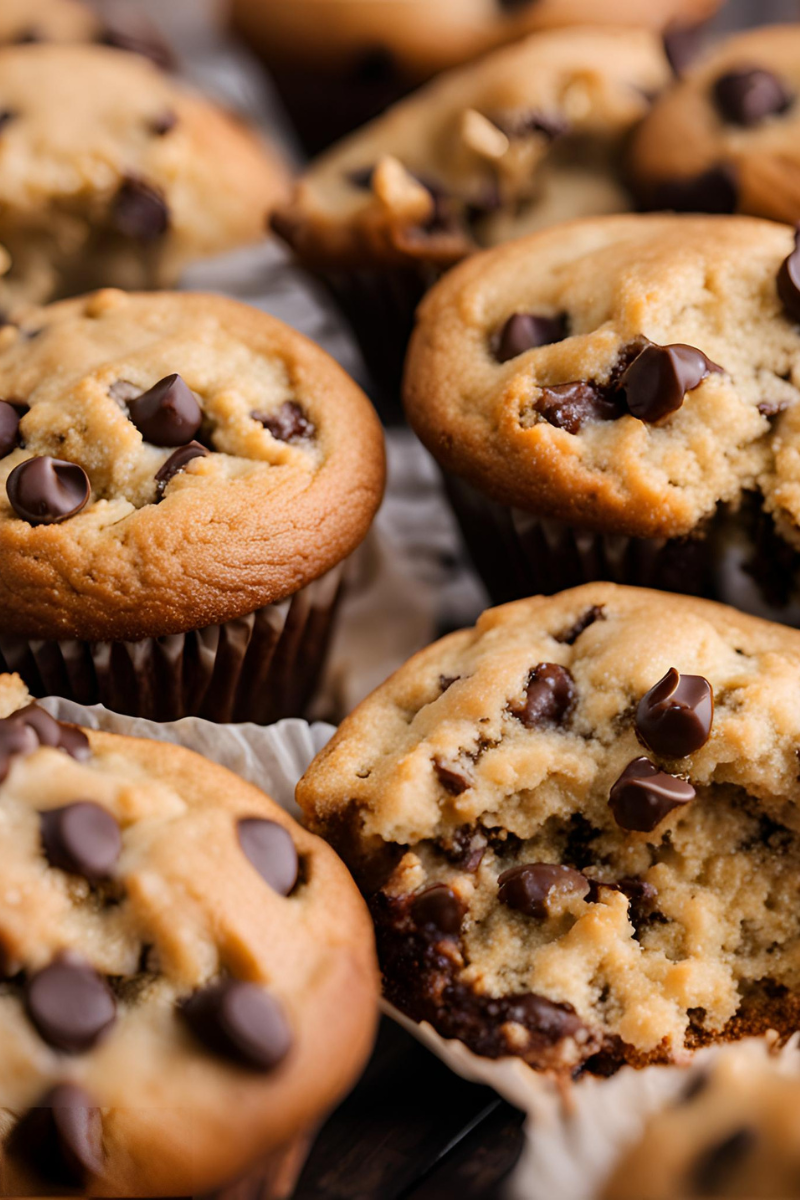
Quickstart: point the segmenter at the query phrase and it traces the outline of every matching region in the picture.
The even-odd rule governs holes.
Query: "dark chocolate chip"
[[[542,1036],[549,1042],[555,1043],[580,1033],[586,1028],[576,1014],[573,1006],[567,1003],[559,1004],[534,993],[524,993],[507,998],[501,1005],[503,1021],[517,1023]]]
[[[193,440],[202,422],[202,411],[194,394],[178,374],[172,374],[162,379],[135,399],[129,402],[128,409],[130,419],[141,433],[144,439],[154,445],[168,447],[176,446],[184,447]]]
[[[576,692],[573,677],[567,669],[557,664],[549,663],[539,663],[530,673],[526,686],[526,698],[521,705],[510,706],[510,712],[528,728],[551,725],[561,725],[566,721],[574,704]]]
[[[656,189],[654,196],[654,208],[681,212],[700,212],[724,214],[735,213],[738,201],[738,183],[735,169],[729,164],[721,163],[695,176],[662,181]]]
[[[261,876],[274,891],[283,896],[288,896],[297,882],[299,866],[298,855],[292,836],[285,827],[271,820],[253,817],[238,820],[238,836],[240,844],[246,856]]]
[[[711,373],[720,373],[722,369],[711,361],[698,349],[682,344],[660,346],[650,342],[625,370],[619,380],[618,386],[632,415],[645,422],[654,423],[680,409],[684,402],[685,394],[695,388]]]
[[[461,826],[453,832],[449,838],[440,839],[437,844],[449,861],[467,873],[474,873],[479,867],[484,855],[487,844],[487,839],[480,831],[471,826]]]
[[[754,1147],[757,1141],[757,1132],[746,1126],[737,1130],[704,1152],[696,1162],[691,1172],[691,1186],[693,1194],[703,1196],[726,1196],[730,1194],[730,1187],[744,1160]]]
[[[672,810],[682,806],[694,799],[696,793],[691,784],[675,776],[663,772],[647,758],[642,756],[635,759],[627,766],[611,789],[609,804],[617,824],[626,831],[652,832]]]
[[[270,1071],[281,1063],[291,1048],[291,1035],[285,1016],[278,1002],[256,984],[227,979],[198,991],[182,1003],[179,1010],[195,1037],[216,1054],[258,1071]]]
[[[41,835],[45,855],[50,865],[66,872],[79,875],[93,883],[112,876],[118,860],[122,844],[120,829],[114,817],[100,805],[89,801],[78,801],[59,808],[45,811],[40,814]]]
[[[683,758],[700,749],[708,740],[713,720],[714,710],[713,690],[704,676],[682,675],[674,668],[670,668],[663,678],[644,695],[637,706],[635,724],[640,739],[653,753],[672,758]]]
[[[90,1095],[82,1088],[73,1084],[63,1084],[53,1088],[23,1117],[10,1136],[8,1144],[9,1153],[29,1163],[49,1184],[68,1188],[79,1188],[103,1171],[102,1127],[101,1112]]]
[[[556,641],[563,644],[573,645],[584,631],[597,621],[605,619],[603,606],[595,605],[588,609],[569,630],[555,637]]]
[[[451,888],[444,884],[437,884],[428,888],[415,897],[411,906],[411,914],[416,925],[420,928],[427,928],[446,936],[457,936],[460,932],[463,915],[463,906]]]
[[[589,881],[579,872],[567,866],[556,864],[528,863],[511,868],[500,875],[498,881],[498,898],[501,903],[528,916],[544,920],[548,915],[548,900],[554,889],[559,893],[586,896],[590,889]]]
[[[597,901],[600,897],[600,889],[604,888],[624,894],[628,898],[631,915],[635,921],[648,915],[652,910],[657,898],[657,890],[650,882],[634,877],[624,877],[616,881],[594,880],[589,880],[589,890],[585,898],[589,902]]]
[[[718,109],[727,121],[744,126],[754,126],[770,116],[784,113],[792,105],[793,97],[781,80],[771,72],[762,68],[751,68],[728,72],[719,77],[713,85],[713,93]]]
[[[40,744],[34,730],[22,722],[11,717],[0,720],[0,784],[4,781],[8,774],[12,760],[17,756],[25,756],[35,751]]]
[[[777,291],[784,308],[793,320],[800,322],[800,228],[795,235],[795,248],[782,263],[777,276]]]
[[[16,111],[9,109],[0,109],[0,131],[2,131],[5,127],[7,125],[17,118],[18,114]]]
[[[209,455],[208,449],[196,441],[192,441],[185,445],[175,450],[165,462],[156,474],[155,479],[159,496],[162,496],[169,482],[178,474],[183,471],[190,461],[199,457],[204,457]]]
[[[116,1020],[116,1004],[112,993],[104,980],[86,961],[70,954],[64,954],[29,979],[25,988],[25,1003],[26,1013],[42,1039],[53,1048],[69,1054],[85,1053],[98,1043]]]
[[[433,761],[434,769],[439,780],[445,789],[452,795],[459,795],[473,786],[473,781],[462,771],[436,757]]]
[[[563,384],[543,387],[535,408],[549,424],[575,435],[588,421],[615,421],[625,414],[625,407],[615,395],[608,395],[599,387],[587,381],[576,381]]]
[[[150,124],[150,130],[156,136],[161,137],[166,135],[174,129],[178,122],[177,114],[171,110],[167,110],[152,120]]]
[[[356,188],[360,190],[370,190],[372,186],[373,175],[375,169],[373,165],[369,165],[351,170],[346,173],[347,180]]]
[[[0,459],[4,458],[18,445],[20,416],[16,408],[5,401],[0,401]]]
[[[156,240],[165,234],[169,226],[169,211],[162,193],[142,180],[130,177],[122,183],[112,203],[110,214],[110,222],[114,229],[123,236],[145,242]]]
[[[260,423],[278,440],[285,442],[312,438],[315,432],[315,426],[298,403],[286,400],[274,414],[267,414],[255,411],[251,414],[252,418]]]
[[[13,714],[8,720],[21,722],[34,730],[40,745],[61,749],[79,761],[86,761],[91,753],[87,736],[80,728],[57,720],[35,703],[31,703]]]
[[[566,337],[566,325],[564,317],[553,317],[524,313],[514,313],[509,317],[495,337],[494,342],[494,353],[498,362],[504,363],[522,354],[530,349],[558,342]]]
[[[80,465],[46,456],[31,458],[20,464],[10,473],[6,482],[7,495],[13,509],[20,518],[35,526],[59,523],[79,513],[89,501],[91,488],[87,474]]]

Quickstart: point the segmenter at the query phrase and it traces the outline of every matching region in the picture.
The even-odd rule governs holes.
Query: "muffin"
[[[536,34],[479,62],[441,77],[320,158],[298,182],[291,202],[274,213],[273,226],[291,245],[301,263],[323,274],[350,318],[375,377],[396,396],[415,305],[428,285],[446,268],[477,250],[577,216],[627,210],[632,202],[620,175],[623,147],[630,130],[648,111],[651,96],[667,85],[671,72],[660,39],[647,31],[576,28]]]
[[[657,32],[701,23],[719,7],[720,0],[488,0],[438,0],[434,5],[421,0],[294,0],[232,0],[233,26],[248,40],[268,65],[306,149],[313,154],[378,114],[413,87],[442,70],[461,65],[490,50],[537,30],[584,24],[643,27]]]
[[[51,42],[79,43],[99,40],[103,26],[96,14],[80,0],[4,0],[0,10],[0,44],[19,44],[44,41]]]
[[[713,49],[658,101],[636,135],[631,150],[630,169],[637,192],[648,207],[721,213],[745,213],[792,223],[800,220],[800,103],[796,102],[800,81],[800,25],[762,27],[731,37]]]
[[[791,228],[752,218],[629,215],[572,222],[478,255],[449,273],[423,300],[410,349],[404,387],[408,420],[444,469],[446,484],[468,546],[494,601],[504,601],[602,578],[704,595],[791,620],[800,544],[797,451],[800,422],[800,293],[792,281],[800,272]]]
[[[24,303],[39,303],[109,284],[132,289],[170,286],[191,261],[261,240],[268,208],[286,195],[287,173],[279,158],[236,119],[171,80],[142,57],[101,46],[35,44],[0,48],[0,238],[11,254],[11,267],[0,289],[0,309],[8,314]]]
[[[692,1072],[678,1101],[651,1119],[640,1140],[623,1155],[602,1192],[604,1200],[683,1200],[703,1196],[747,1197],[751,1200],[783,1200],[800,1195],[800,1080],[795,1071],[785,1071],[780,1059],[767,1059],[760,1044],[750,1043],[722,1052],[710,1068]]]
[[[257,1176],[264,1199],[301,1142],[354,1080],[372,1044],[378,987],[369,917],[346,870],[327,846],[295,824],[271,799],[227,770],[177,746],[94,732],[59,723],[27,700],[19,679],[0,676],[0,812],[2,816],[3,888],[0,894],[0,1034],[4,1063],[0,1094],[0,1195],[19,1197],[51,1194],[114,1197],[195,1195],[227,1184],[264,1159]]]
[[[596,583],[490,610],[470,629],[454,633],[418,654],[351,714],[299,784],[297,796],[309,827],[335,845],[371,902],[386,998],[405,1013],[488,1058],[519,1056],[534,1068],[569,1075],[581,1070],[608,1074],[621,1064],[685,1061],[696,1046],[767,1030],[794,1031],[800,1018],[800,919],[796,902],[800,849],[797,749],[800,732],[800,634],[705,600]]]
[[[107,290],[31,312],[23,325],[0,329],[0,480],[0,669],[19,671],[35,696],[55,694],[162,721],[196,714],[213,720],[269,722],[302,712],[320,671],[347,558],[365,536],[381,498],[384,479],[383,439],[377,417],[361,391],[326,354],[280,321],[231,299],[194,293],[129,294]]]

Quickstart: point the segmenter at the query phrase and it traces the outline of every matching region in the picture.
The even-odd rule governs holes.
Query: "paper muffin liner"
[[[587,530],[494,502],[460,478],[445,473],[445,489],[473,562],[495,604],[539,594],[550,594],[582,584],[599,580],[708,597],[715,596],[715,566],[711,540],[703,534],[676,539],[636,538]]]
[[[313,694],[324,663],[344,573],[343,563],[288,598],[223,624],[174,635],[131,642],[46,641],[0,634],[0,671],[18,672],[34,696],[60,695],[84,705],[99,703],[118,712],[165,722],[196,715],[215,722],[251,721],[263,724],[303,713]]]

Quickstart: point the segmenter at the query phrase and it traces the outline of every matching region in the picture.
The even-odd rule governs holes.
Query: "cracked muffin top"
[[[438,0],[434,6],[424,0],[380,0],[366,4],[361,0],[267,0],[233,0],[234,23],[264,54],[279,61],[322,66],[356,66],[367,56],[380,55],[406,75],[421,78],[464,62],[490,49],[535,30],[583,24],[642,27],[657,30],[701,22],[719,7],[720,0],[501,0]]]
[[[44,301],[99,286],[150,287],[170,285],[190,261],[261,240],[270,206],[286,195],[287,171],[275,153],[235,118],[171,79],[141,56],[98,45],[33,45],[0,47],[0,239],[11,253],[11,269],[0,288],[0,307],[7,312],[19,303]]]
[[[762,27],[730,38],[714,48],[657,102],[638,132],[631,148],[630,165],[635,187],[648,207],[726,213],[741,212],[793,223],[800,218],[800,27],[796,25]]]
[[[81,1196],[186,1195],[219,1186],[318,1120],[351,1083],[370,1048],[377,995],[373,941],[366,911],[344,867],[326,845],[294,823],[271,799],[230,772],[174,745],[79,730],[29,703],[18,677],[0,676],[0,840],[4,872],[0,890],[0,1044],[4,1064],[0,1093],[0,1190],[4,1196],[44,1195],[46,1189],[80,1188]]]
[[[800,735],[800,634],[703,600],[595,583],[555,596],[526,600],[485,612],[474,628],[454,633],[414,657],[349,716],[299,784],[297,796],[310,828],[332,841],[371,900],[387,997],[406,1012],[489,1057],[517,1054],[539,1069],[609,1071],[622,1062],[679,1061],[697,1044],[770,1028],[795,1029],[800,1005],[800,928],[796,900],[800,842],[797,748]]]
[[[651,96],[666,86],[671,74],[661,41],[648,31],[575,29],[545,32],[438,79],[323,155],[298,182],[292,202],[274,215],[274,225],[304,261],[325,265],[419,262],[447,266],[485,245],[492,245],[573,216],[627,210],[631,203],[619,170],[624,138],[649,109]]]
[[[791,228],[751,218],[638,215],[605,217],[570,223],[473,257],[450,272],[422,301],[407,361],[403,394],[410,423],[441,464],[502,503],[604,532],[646,537],[676,537],[691,532],[724,501],[736,506],[745,491],[760,492],[779,529],[792,537],[800,516],[800,480],[797,467],[800,367],[800,271]]]
[[[176,633],[232,619],[287,597],[344,559],[364,537],[381,498],[384,478],[383,440],[377,417],[363,393],[326,353],[276,319],[233,300],[194,293],[129,294],[108,290],[30,312],[21,325],[0,329],[0,621],[3,631],[29,637],[125,640]]]

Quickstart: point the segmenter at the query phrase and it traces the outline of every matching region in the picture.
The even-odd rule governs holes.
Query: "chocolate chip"
[[[567,669],[557,664],[549,663],[539,663],[530,673],[526,686],[526,697],[522,705],[509,706],[509,711],[528,728],[551,725],[562,725],[570,714],[575,701],[576,691],[573,677]]]
[[[25,756],[35,751],[39,745],[38,739],[34,730],[28,726],[12,717],[0,720],[0,784],[6,779],[13,758],[17,756]]]
[[[315,427],[300,405],[292,401],[285,401],[275,413],[271,414],[256,412],[251,413],[252,418],[260,423],[278,440],[285,442],[312,438],[315,432]]]
[[[187,445],[180,447],[172,453],[155,475],[157,490],[159,497],[163,496],[167,484],[179,473],[183,471],[190,461],[199,457],[204,457],[209,455],[208,449],[196,441],[191,441]]]
[[[35,703],[31,703],[13,714],[8,720],[21,722],[33,729],[40,745],[63,750],[78,761],[86,761],[91,753],[88,738],[82,730],[75,726],[58,721]]]
[[[565,895],[586,896],[590,888],[588,880],[579,872],[567,866],[557,864],[527,863],[512,868],[502,873],[498,880],[498,898],[501,903],[528,916],[544,920],[548,915],[548,900],[552,891]]]
[[[161,380],[128,404],[129,418],[147,441],[154,445],[168,447],[176,446],[185,447],[195,436],[202,422],[202,411],[194,394],[178,374],[172,374]]]
[[[439,780],[447,791],[453,795],[459,795],[473,786],[473,781],[463,772],[435,757],[433,761],[434,769]]]
[[[20,464],[10,473],[6,482],[6,491],[12,507],[19,517],[34,526],[59,523],[79,513],[89,501],[91,489],[87,474],[80,465],[46,456],[31,458]]]
[[[159,190],[139,179],[129,178],[123,182],[112,203],[110,214],[110,223],[119,234],[143,242],[154,241],[165,234],[169,226],[169,211],[163,196]]]
[[[684,402],[685,394],[695,388],[711,373],[720,373],[722,369],[711,361],[698,349],[682,344],[660,346],[650,342],[625,370],[619,380],[618,386],[632,415],[645,422],[654,423],[680,409]]]
[[[93,883],[112,877],[122,846],[120,829],[114,817],[100,805],[89,801],[78,801],[59,808],[45,811],[40,814],[41,835],[45,855],[50,865],[66,872],[79,875]]]
[[[713,85],[713,95],[720,112],[727,121],[744,126],[754,126],[769,116],[783,113],[792,105],[793,97],[781,80],[771,72],[762,68],[752,68],[728,72],[719,77]]]
[[[291,835],[285,827],[271,820],[259,818],[245,818],[238,821],[238,836],[240,844],[246,856],[261,876],[274,891],[283,896],[288,896],[297,882],[299,866],[297,850]]]
[[[735,213],[738,200],[738,183],[735,170],[730,164],[721,163],[695,176],[662,181],[656,189],[654,196],[654,208],[681,212],[700,212],[724,214]]]
[[[573,645],[584,631],[597,621],[606,619],[603,606],[595,605],[588,609],[575,623],[570,629],[555,637],[556,642],[568,645]]]
[[[657,890],[650,882],[634,877],[624,877],[616,881],[594,880],[589,880],[589,890],[585,898],[589,902],[596,902],[600,897],[600,889],[604,888],[624,894],[628,900],[632,918],[635,922],[644,918],[651,912],[657,898]]]
[[[17,118],[18,114],[16,111],[9,109],[0,109],[0,132],[7,125]]]
[[[462,904],[451,888],[444,884],[436,884],[415,896],[411,906],[411,914],[416,925],[420,928],[428,928],[436,933],[448,936],[457,936],[460,932],[463,916],[463,908]]]
[[[499,1004],[504,1022],[512,1022],[520,1025],[541,1036],[551,1043],[556,1043],[566,1038],[575,1036],[584,1031],[585,1027],[576,1014],[572,1005],[555,1003],[535,993],[523,993],[508,998]]]
[[[210,1050],[216,1054],[258,1071],[270,1071],[282,1062],[291,1048],[291,1033],[280,1005],[258,985],[234,980],[226,980],[197,991],[182,1003],[179,1010],[194,1035]]]
[[[777,276],[777,291],[784,308],[793,320],[800,322],[800,228],[795,233],[795,248],[782,263]]]
[[[536,405],[537,410],[547,422],[572,434],[576,434],[588,421],[614,421],[624,415],[625,408],[615,396],[606,394],[603,389],[587,381],[576,381],[563,384],[543,387]]]
[[[86,961],[71,954],[64,954],[29,979],[25,988],[25,1003],[26,1013],[42,1039],[54,1049],[70,1054],[84,1054],[100,1041],[116,1020],[116,1006],[114,998],[106,983]]]
[[[150,122],[150,131],[156,136],[161,137],[166,135],[174,129],[178,123],[177,113],[168,109]]]
[[[372,186],[372,182],[375,169],[373,165],[362,167],[351,170],[346,173],[346,179],[356,188],[360,190],[370,190]]]
[[[523,313],[514,313],[509,317],[495,337],[493,350],[498,363],[504,363],[522,354],[530,349],[559,342],[567,336],[565,318]]]
[[[101,1112],[90,1095],[82,1088],[73,1084],[62,1084],[51,1089],[20,1121],[9,1138],[8,1149],[10,1154],[27,1162],[50,1184],[67,1188],[82,1187],[103,1171],[102,1127]]]
[[[672,810],[689,802],[695,797],[695,790],[691,784],[675,776],[663,772],[647,758],[642,756],[635,759],[627,766],[611,789],[609,804],[617,824],[626,831],[652,832]]]
[[[437,844],[448,860],[466,873],[472,873],[476,872],[482,861],[487,844],[487,838],[478,830],[468,825],[457,828],[450,836],[439,839]]]
[[[670,668],[663,678],[644,695],[637,706],[635,724],[640,739],[653,753],[672,758],[683,758],[700,749],[709,740],[714,710],[713,689],[704,676],[682,675],[674,668]]]
[[[15,407],[4,401],[0,401],[0,459],[4,458],[18,445],[20,416]]]
[[[695,1164],[691,1172],[691,1184],[693,1194],[703,1196],[725,1196],[730,1194],[730,1185],[741,1167],[743,1160],[755,1146],[757,1139],[756,1131],[748,1127],[742,1127],[704,1152]]]

